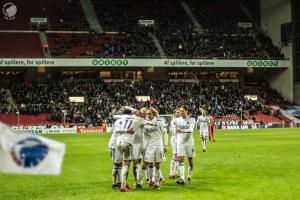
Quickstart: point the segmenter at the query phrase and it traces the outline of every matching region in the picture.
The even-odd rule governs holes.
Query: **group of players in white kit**
[[[112,134],[109,145],[111,156],[113,163],[112,176],[113,188],[118,189],[122,192],[127,192],[132,191],[127,181],[130,165],[132,164],[133,173],[135,182],[134,189],[141,189],[146,176],[147,185],[156,189],[160,189],[160,183],[165,181],[162,175],[160,165],[165,159],[165,154],[168,148],[168,133],[166,123],[160,118],[156,109],[152,108],[143,108],[139,110],[126,106],[119,109],[119,114],[114,116],[116,120],[113,127]],[[189,116],[185,106],[175,109],[173,118],[170,124],[169,130],[172,134],[171,142],[173,158],[171,159],[169,179],[175,179],[180,178],[175,182],[180,185],[191,182],[193,166],[193,158],[195,154],[193,133],[198,124],[200,128],[200,133],[202,140],[203,152],[206,152],[206,143],[208,135],[211,131],[209,132],[211,121],[203,110],[196,123],[195,118]],[[188,172],[187,178],[185,181],[185,171],[184,160],[186,157],[188,161]]]

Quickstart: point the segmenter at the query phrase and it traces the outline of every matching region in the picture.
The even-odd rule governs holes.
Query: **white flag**
[[[7,126],[0,122],[0,171],[9,173],[30,174],[39,174],[60,175],[61,167],[65,151],[65,144],[61,143],[48,139],[39,136],[35,136],[25,133],[18,133],[14,131]]]

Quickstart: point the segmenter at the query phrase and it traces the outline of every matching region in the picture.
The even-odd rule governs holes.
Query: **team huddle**
[[[110,152],[113,163],[112,176],[113,188],[118,189],[122,192],[127,192],[132,191],[127,181],[130,167],[132,163],[133,174],[135,183],[133,189],[141,189],[145,178],[149,186],[159,190],[161,185],[165,180],[161,171],[161,163],[166,160],[165,155],[168,149],[168,127],[164,120],[160,118],[156,109],[152,108],[144,108],[137,110],[128,106],[124,106],[114,115],[115,121],[109,143]],[[208,135],[214,142],[213,134],[213,130],[210,119],[203,110],[196,123],[195,118],[189,116],[185,106],[175,109],[173,118],[169,126],[169,130],[172,134],[171,145],[173,157],[171,161],[169,179],[177,179],[176,184],[183,185],[192,181],[193,161],[195,154],[193,133],[198,124],[202,140],[203,152],[206,152],[206,143]],[[185,171],[184,160],[186,157],[188,161],[188,168],[187,179],[185,179]]]

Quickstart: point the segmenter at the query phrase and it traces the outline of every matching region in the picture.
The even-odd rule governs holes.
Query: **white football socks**
[[[206,150],[206,140],[207,139],[203,138],[202,139],[203,150]]]
[[[184,180],[185,178],[184,174],[185,172],[185,168],[184,163],[179,163],[179,174],[181,179]]]
[[[161,171],[159,167],[157,169],[156,167],[155,174],[155,184],[159,186],[161,175]]]
[[[123,188],[126,187],[127,183],[128,173],[129,165],[123,165],[122,168],[122,186]]]
[[[192,176],[193,164],[190,164],[189,162],[188,167],[188,178],[191,178]]]
[[[149,175],[149,181],[152,182],[153,180],[153,166],[149,166],[148,170],[150,171],[148,171]]]
[[[117,170],[117,183],[121,183],[122,181],[122,167],[118,167],[116,168]]]
[[[172,176],[174,175],[175,167],[175,160],[173,159],[171,159],[170,166],[170,171],[169,175]]]
[[[118,176],[117,167],[114,166],[112,169],[112,183],[115,184],[116,184],[117,180],[117,174]]]

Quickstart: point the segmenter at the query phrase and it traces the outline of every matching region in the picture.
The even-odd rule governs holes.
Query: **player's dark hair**
[[[122,114],[132,114],[132,111],[125,109]]]
[[[184,105],[183,105],[179,108],[182,108],[187,111],[188,111],[188,107]]]

